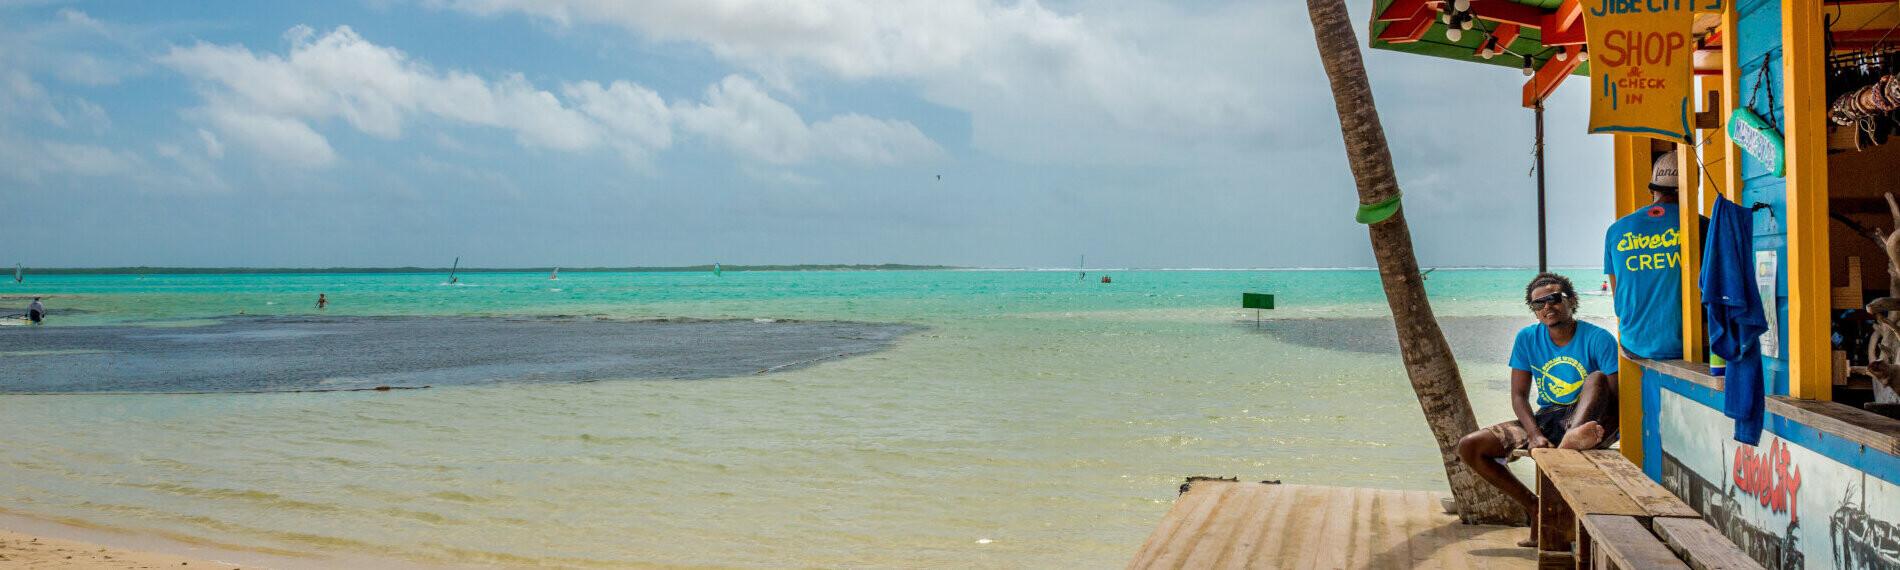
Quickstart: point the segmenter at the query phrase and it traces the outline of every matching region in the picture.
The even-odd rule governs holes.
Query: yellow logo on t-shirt
[[[1549,403],[1569,405],[1576,400],[1576,392],[1582,385],[1582,381],[1587,375],[1587,371],[1580,361],[1568,356],[1558,356],[1547,361],[1539,370],[1538,389],[1542,400]],[[1563,373],[1574,370],[1574,377]]]
[[[1660,252],[1635,254],[1624,258],[1623,264],[1629,272],[1666,269],[1673,270],[1677,268],[1680,260],[1679,237],[1675,228],[1670,228],[1665,231],[1653,234],[1641,234],[1626,231],[1616,245],[1617,252],[1627,252],[1633,250],[1668,249]]]

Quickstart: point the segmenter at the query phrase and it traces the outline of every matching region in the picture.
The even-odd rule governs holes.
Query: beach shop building
[[[1900,0],[1371,0],[1370,47],[1506,67],[1525,73],[1521,109],[1495,109],[1496,113],[1533,112],[1557,89],[1590,89],[1591,131],[1614,139],[1613,188],[1603,188],[1619,217],[1648,205],[1652,160],[1674,150],[1679,162],[1682,229],[1710,214],[1718,196],[1741,206],[1752,227],[1743,275],[1753,275],[1769,327],[1758,339],[1765,414],[1758,445],[1738,444],[1725,409],[1728,387],[1708,362],[1709,330],[1698,285],[1705,254],[1697,231],[1679,231],[1673,263],[1683,274],[1685,360],[1622,363],[1623,453],[1647,475],[1683,499],[1736,545],[1768,568],[1900,568],[1900,421],[1891,417],[1899,406],[1900,312],[1900,276],[1892,273],[1900,239],[1878,242],[1900,224],[1900,205],[1890,209],[1889,196],[1900,195],[1900,114]]]

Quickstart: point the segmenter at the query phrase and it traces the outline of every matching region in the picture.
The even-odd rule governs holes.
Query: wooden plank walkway
[[[1535,550],[1514,545],[1529,534],[1523,527],[1461,525],[1455,516],[1443,513],[1440,501],[1445,493],[1256,483],[1198,479],[1179,498],[1127,568],[1134,569],[1308,569],[1361,568],[1528,569],[1536,567]]]

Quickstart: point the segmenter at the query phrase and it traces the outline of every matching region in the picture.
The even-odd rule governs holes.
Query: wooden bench
[[[1538,448],[1531,453],[1537,470],[1539,566],[1547,568],[1761,568],[1699,517],[1699,513],[1650,479],[1615,450],[1582,451]]]

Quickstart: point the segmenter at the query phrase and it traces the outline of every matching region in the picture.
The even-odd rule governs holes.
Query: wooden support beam
[[[1613,139],[1613,178],[1615,217],[1620,218],[1650,203],[1646,184],[1650,172],[1651,156],[1649,139],[1627,134],[1614,134]],[[1619,350],[1618,396],[1620,433],[1633,435],[1620,440],[1623,454],[1634,464],[1644,465],[1643,419],[1645,412],[1642,399],[1643,367],[1623,357]]]
[[[1536,28],[1543,25],[1542,19],[1548,12],[1535,7],[1516,3],[1509,0],[1471,0],[1471,13],[1479,19]]]
[[[1474,55],[1482,56],[1487,49],[1494,55],[1501,53],[1511,45],[1519,36],[1521,32],[1521,27],[1515,24],[1499,24],[1480,45]]]
[[[1578,55],[1582,49],[1577,46],[1568,46],[1563,48],[1567,56],[1562,62],[1552,57],[1523,85],[1523,107],[1533,108],[1540,102],[1549,97],[1560,84],[1573,73],[1582,62]]]
[[[1723,51],[1723,82],[1721,113],[1722,131],[1726,133],[1729,119],[1740,104],[1739,90],[1740,68],[1738,48],[1725,47]],[[1725,155],[1723,174],[1724,183],[1723,187],[1724,195],[1732,202],[1740,203],[1742,190],[1741,151],[1737,145],[1725,140],[1722,149]],[[1739,16],[1732,6],[1722,13],[1720,28],[1723,37],[1731,37],[1739,25]]]
[[[1799,399],[1831,401],[1832,357],[1829,321],[1831,298],[1829,276],[1828,179],[1826,169],[1826,138],[1827,110],[1822,0],[1781,0],[1784,96],[1780,100],[1785,106],[1787,163],[1786,168],[1787,258],[1782,269],[1787,277],[1789,305],[1784,355],[1789,363],[1789,395]]]
[[[1703,188],[1696,145],[1692,144],[1676,144],[1678,164],[1678,230],[1682,333],[1683,360],[1690,362],[1704,362],[1706,349],[1700,284],[1702,244],[1699,231],[1701,195]]]
[[[1416,42],[1422,39],[1431,28],[1434,21],[1435,12],[1427,10],[1418,13],[1408,20],[1391,23],[1377,36],[1377,40],[1395,44],[1400,44]]]
[[[1389,22],[1410,20],[1420,11],[1426,8],[1427,0],[1394,0],[1379,16],[1376,21]]]
[[[1540,37],[1545,46],[1580,46],[1588,43],[1582,18],[1583,12],[1579,0],[1565,0],[1556,10],[1540,18]]]

